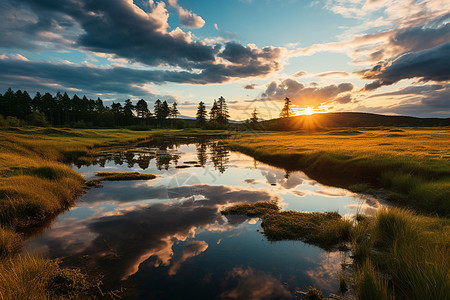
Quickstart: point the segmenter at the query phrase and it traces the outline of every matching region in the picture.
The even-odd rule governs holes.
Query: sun
[[[303,114],[306,115],[311,115],[315,113],[315,112],[313,107],[308,107],[304,109]]]

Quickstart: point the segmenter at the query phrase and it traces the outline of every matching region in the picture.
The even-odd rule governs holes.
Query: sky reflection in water
[[[145,181],[104,182],[104,187],[89,190],[70,211],[58,217],[48,230],[27,242],[25,250],[51,257],[64,257],[66,261],[96,270],[104,275],[105,286],[116,286],[122,279],[134,284],[128,295],[139,298],[204,298],[259,299],[295,297],[294,292],[310,284],[327,292],[337,292],[337,273],[343,260],[348,260],[344,253],[336,252],[328,253],[317,247],[296,241],[268,242],[262,234],[256,231],[260,226],[259,219],[240,216],[221,217],[219,210],[235,202],[278,201],[283,208],[300,211],[337,211],[344,215],[354,214],[358,210],[371,213],[381,205],[377,201],[360,197],[346,190],[324,186],[310,179],[300,171],[290,173],[255,161],[249,156],[229,151],[216,142],[187,144],[166,143],[162,146],[148,145],[135,149],[106,154],[91,166],[73,166],[88,179],[98,171],[119,172],[136,171],[158,175],[157,179]],[[175,168],[178,164],[190,168]]]

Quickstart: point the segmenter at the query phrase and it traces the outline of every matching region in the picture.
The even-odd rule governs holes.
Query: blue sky
[[[208,105],[222,95],[228,100],[232,118],[239,120],[247,118],[255,106],[263,118],[277,117],[284,98],[289,96],[300,115],[307,107],[319,112],[344,111],[360,111],[387,114],[400,114],[427,117],[450,117],[450,2],[438,0],[423,1],[405,0],[369,0],[365,1],[343,0],[310,1],[302,0],[235,0],[207,1],[168,0],[164,1],[122,0],[66,0],[62,1],[38,0],[5,0],[0,3],[0,93],[9,88],[26,90],[31,93],[65,91],[94,98],[101,97],[108,104],[117,101],[145,99],[151,103],[158,99],[178,102],[181,114],[193,116],[198,102],[203,101]]]

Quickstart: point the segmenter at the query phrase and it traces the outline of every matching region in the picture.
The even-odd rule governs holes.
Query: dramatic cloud
[[[342,35],[339,41],[322,44],[315,44],[308,47],[295,49],[289,52],[291,56],[299,56],[312,55],[318,52],[326,51],[343,53],[348,55],[352,59],[354,64],[363,64],[372,63],[388,59],[409,52],[415,52],[432,48],[447,42],[450,40],[450,25],[447,20],[450,15],[449,10],[441,9],[433,5],[433,12],[422,7],[420,11],[421,16],[415,22],[407,23],[401,26],[397,24],[396,28],[386,27],[390,22],[381,18],[376,21],[368,21],[371,27],[360,26],[361,33],[355,34],[354,30],[348,35]],[[372,33],[366,33],[366,30],[372,27],[379,27],[382,29]],[[402,20],[406,19],[405,15]]]
[[[168,15],[164,2],[149,2],[149,12],[144,11],[129,0],[86,0],[63,2],[29,0],[23,1],[9,0],[5,4],[20,10],[20,14],[0,21],[1,32],[8,32],[8,37],[0,39],[0,48],[42,48],[42,45],[57,47],[63,44],[67,47],[104,54],[149,66],[164,67],[171,66],[180,67],[185,70],[172,75],[182,78],[191,76],[191,81],[201,84],[210,83],[219,83],[235,78],[264,76],[278,70],[282,49],[271,47],[259,49],[252,45],[246,47],[235,43],[209,45],[202,41],[195,41],[191,33],[185,33],[179,27],[169,32]],[[189,27],[199,27],[201,18],[181,8],[174,0],[170,3],[177,7],[183,23]],[[204,79],[197,80],[199,72]],[[172,81],[172,78],[167,78],[161,81]],[[149,77],[148,82],[153,82],[153,78]],[[14,24],[23,24],[16,28]],[[52,43],[57,39],[59,43]]]
[[[262,98],[266,99],[281,100],[286,97],[290,98],[293,104],[302,106],[305,105],[311,105],[316,106],[325,103],[335,101],[342,103],[350,102],[351,98],[339,94],[352,91],[354,87],[352,83],[342,83],[338,85],[330,85],[322,87],[307,87],[295,80],[291,79],[286,79],[278,83],[274,81],[267,86],[266,91],[262,94]]]
[[[380,112],[394,112],[399,114],[414,115],[420,114],[424,116],[447,117],[450,115],[450,103],[449,99],[450,95],[450,84],[435,84],[419,86],[411,86],[403,88],[393,92],[376,94],[368,98],[373,100],[384,99],[400,100],[400,102],[385,108],[376,108]]]
[[[269,73],[273,70],[271,66],[257,60],[252,64],[206,65],[204,70],[198,73],[183,71],[155,70],[147,70],[119,67],[109,68],[72,64],[29,61],[19,57],[9,58],[5,56],[0,61],[0,82],[5,88],[10,87],[44,90],[52,89],[93,91],[92,92],[135,94],[139,93],[138,89],[143,87],[146,83],[163,83],[168,82],[198,84],[222,83],[234,78],[258,76]]]
[[[414,53],[410,53],[403,55],[396,59],[387,61],[374,66],[372,69],[363,71],[363,79],[367,79],[376,80],[371,83],[365,85],[364,90],[368,91],[373,90],[384,85],[391,85],[403,79],[414,78],[419,78],[423,81],[446,81],[450,80],[450,43],[448,43],[443,45],[430,49]]]

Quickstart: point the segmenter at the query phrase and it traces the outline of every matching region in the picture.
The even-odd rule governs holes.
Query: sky
[[[8,88],[26,90],[33,96],[36,91],[55,93],[59,91],[103,99],[106,105],[131,99],[135,102],[141,99],[148,100],[150,108],[157,99],[177,102],[182,115],[194,117],[199,100],[210,108],[214,100],[222,96],[227,100],[232,120],[244,120],[249,118],[255,107],[263,120],[278,117],[285,98],[291,99],[295,113],[354,111],[423,117],[450,117],[450,0],[415,1],[411,0],[313,0],[149,0],[1,0],[0,5],[0,94]]]

